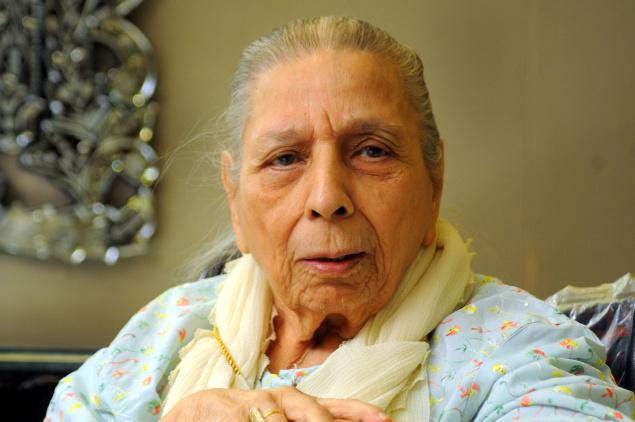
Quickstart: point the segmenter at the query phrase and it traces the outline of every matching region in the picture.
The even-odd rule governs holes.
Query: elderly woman
[[[384,421],[560,419],[588,418],[626,420],[634,412],[633,394],[615,386],[604,362],[604,351],[593,334],[523,291],[471,272],[468,248],[452,226],[438,217],[443,183],[443,146],[436,129],[419,57],[378,28],[354,19],[324,17],[293,22],[254,42],[244,51],[235,79],[227,119],[235,142],[222,153],[222,177],[240,258],[226,264],[225,274],[172,288],[138,312],[109,347],[96,353],[82,368],[62,380],[49,407],[47,420],[186,421]]]

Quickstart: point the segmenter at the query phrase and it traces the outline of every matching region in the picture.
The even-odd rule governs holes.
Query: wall
[[[268,2],[189,0],[147,0],[130,17],[147,34],[155,48],[160,74],[157,98],[162,109],[154,145],[163,156],[164,175],[157,191],[159,226],[151,254],[107,267],[96,263],[75,267],[0,254],[0,346],[70,346],[97,347],[106,344],[133,312],[151,298],[182,279],[178,270],[225,214],[217,199],[221,193],[209,162],[209,146],[213,139],[205,134],[211,120],[227,103],[230,78],[242,48],[256,37],[292,18],[322,14],[345,14],[363,18],[381,26],[422,53],[435,110],[446,145],[447,170],[443,213],[474,241],[476,271],[497,275],[543,297],[570,283],[584,286],[610,281],[635,267],[635,57],[631,48],[635,35],[635,2],[629,1],[394,1],[276,1]]]

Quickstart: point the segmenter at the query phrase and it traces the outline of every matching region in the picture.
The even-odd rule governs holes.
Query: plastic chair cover
[[[607,362],[613,374],[618,385],[633,391],[635,384],[635,358],[633,338],[633,333],[635,313],[635,278],[633,274],[628,273],[614,282],[592,287],[580,287],[568,286],[549,297],[546,301],[560,311],[591,329],[607,348]]]

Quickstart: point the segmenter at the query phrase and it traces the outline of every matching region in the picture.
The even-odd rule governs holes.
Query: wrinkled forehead
[[[248,112],[243,141],[270,132],[298,132],[323,129],[326,124],[335,132],[341,132],[352,126],[380,126],[406,130],[416,121],[416,116],[409,103],[396,66],[384,57],[366,52],[347,50],[321,50],[302,57],[290,59],[263,72],[253,81],[248,106]]]

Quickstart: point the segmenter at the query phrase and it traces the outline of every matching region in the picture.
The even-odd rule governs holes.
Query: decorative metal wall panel
[[[88,259],[114,264],[121,258],[144,253],[155,230],[153,200],[153,187],[159,176],[155,152],[149,143],[152,139],[158,107],[151,99],[155,91],[156,75],[151,47],[145,35],[124,17],[142,0],[0,0],[0,250],[13,254],[27,255],[45,259],[53,257],[76,264]],[[40,201],[24,200],[37,194],[35,190],[44,192]]]

